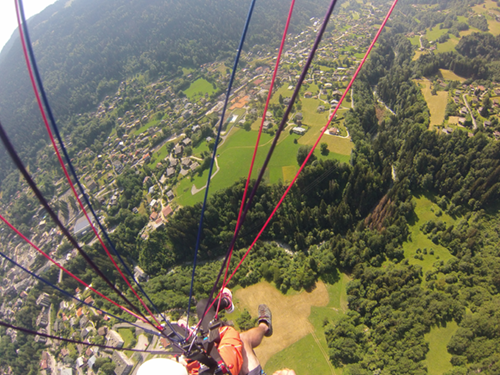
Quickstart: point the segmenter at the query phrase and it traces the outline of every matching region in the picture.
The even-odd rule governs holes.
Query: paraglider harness
[[[202,331],[201,336],[196,336],[186,342],[183,346],[186,358],[191,361],[195,361],[199,362],[201,366],[198,372],[199,375],[208,375],[231,374],[217,349],[221,340],[219,329],[223,324],[219,320],[215,319],[210,322],[208,334]],[[169,327],[165,327],[163,334],[170,338],[172,338],[179,333],[183,334],[176,329],[177,333],[172,331]],[[184,329],[174,324],[174,328],[178,328],[184,331]]]

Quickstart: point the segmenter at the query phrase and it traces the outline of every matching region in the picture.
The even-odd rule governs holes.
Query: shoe
[[[265,335],[266,337],[270,337],[273,333],[272,322],[272,314],[268,306],[264,304],[260,304],[258,310],[259,317],[258,319],[258,323],[264,322],[268,327],[268,330]]]
[[[227,307],[225,307],[226,313],[232,313],[234,310],[234,305],[232,301],[232,295],[231,291],[227,288],[225,288],[222,290],[221,297],[221,302],[225,300],[226,300],[227,303]]]

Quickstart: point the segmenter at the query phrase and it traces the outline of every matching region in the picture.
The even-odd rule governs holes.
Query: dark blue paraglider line
[[[201,213],[198,229],[193,265],[190,290],[189,301],[187,313],[187,322],[189,325],[189,318],[193,292],[194,280],[197,262],[197,258],[200,244],[203,224],[204,214],[206,207],[212,173],[216,155],[217,155],[217,149],[228,103],[237,68],[250,22],[256,0],[252,0],[243,30],[235,59],[232,72],[228,86],[225,100],[218,129],[209,170],[206,188]]]
[[[38,68],[30,39],[29,32],[24,12],[23,4],[22,0],[18,0],[23,29],[26,40],[26,43],[32,67],[37,83],[39,91],[51,124],[70,170],[83,197],[93,216],[111,248],[129,275],[134,281],[137,286],[153,307],[158,314],[162,317],[165,322],[170,325],[170,323],[155,305],[134,276],[129,267],[128,267],[119,253],[116,249],[107,232],[101,223],[91,204],[89,199],[79,179],[69,156],[55,120],[50,104],[48,100]]]

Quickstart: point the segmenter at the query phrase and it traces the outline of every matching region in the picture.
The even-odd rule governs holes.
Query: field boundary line
[[[324,357],[333,375],[337,375],[334,368],[331,363],[327,354],[321,344],[318,338],[313,330],[311,332],[312,336],[320,350]]]

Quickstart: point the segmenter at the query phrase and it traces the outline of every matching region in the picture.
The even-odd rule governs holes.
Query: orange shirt
[[[221,340],[218,346],[218,350],[228,369],[231,373],[231,375],[237,375],[240,373],[243,363],[243,355],[242,357],[243,344],[237,331],[232,327],[229,326],[219,327],[219,332]],[[187,367],[190,375],[198,375],[198,370],[201,365],[197,362],[192,362]]]

